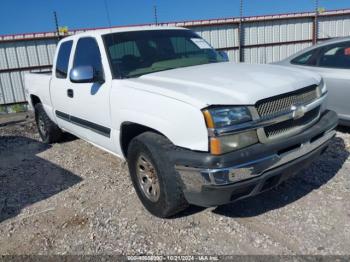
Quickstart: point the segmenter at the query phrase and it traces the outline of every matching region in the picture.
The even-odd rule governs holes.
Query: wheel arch
[[[31,94],[30,97],[30,102],[33,108],[34,108],[36,104],[41,103],[42,103],[40,98],[38,96]]]
[[[143,133],[148,132],[152,132],[160,135],[167,138],[164,134],[155,129],[138,123],[126,121],[126,122],[121,123],[119,140],[122,153],[126,160],[128,153],[128,147],[133,138],[134,138]]]

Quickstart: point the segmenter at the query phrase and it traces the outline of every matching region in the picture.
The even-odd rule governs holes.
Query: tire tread
[[[179,175],[174,168],[174,164],[167,155],[167,150],[171,149],[174,146],[168,139],[161,135],[153,132],[145,132],[133,139],[129,145],[128,154],[128,162],[130,174],[136,191],[141,201],[149,212],[161,218],[169,217],[187,208],[188,204],[183,194],[181,182]],[[137,158],[139,150],[149,152],[158,172],[158,176],[161,176],[163,183],[163,189],[164,195],[161,194],[161,197],[159,205],[154,207],[149,207],[152,205],[138,190],[136,174],[133,167],[134,162]]]
[[[43,119],[47,129],[47,136],[43,137],[40,132],[38,126],[38,131],[44,143],[48,143],[49,144],[53,143],[60,142],[62,138],[62,134],[63,134],[60,128],[49,118],[44,109],[42,104],[41,103],[37,103],[34,107],[35,111],[35,117],[37,125],[38,125],[38,119],[39,115],[41,115]]]

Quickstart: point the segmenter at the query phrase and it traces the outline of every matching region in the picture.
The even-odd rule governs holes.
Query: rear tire
[[[34,106],[35,112],[35,119],[37,126],[39,134],[43,142],[49,144],[61,141],[62,135],[63,134],[60,128],[53,122],[51,120],[46,113],[41,103],[39,103]]]
[[[158,134],[151,132],[145,132],[132,140],[128,148],[128,155],[127,157],[130,175],[136,192],[140,200],[146,209],[152,214],[161,218],[165,218],[173,215],[187,208],[188,204],[183,194],[180,178],[166,152],[166,148],[172,145],[170,141]]]

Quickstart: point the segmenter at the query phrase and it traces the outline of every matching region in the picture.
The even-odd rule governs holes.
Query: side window
[[[97,43],[95,39],[93,38],[82,38],[78,40],[78,41],[75,53],[74,62],[74,67],[83,66],[92,66],[97,73],[101,73],[103,72],[103,68],[102,64],[100,51]]]
[[[60,47],[57,58],[55,75],[56,75],[57,78],[64,79],[67,77],[68,67],[71,50],[73,41],[66,41],[68,42],[63,42],[60,46]]]
[[[290,62],[293,64],[302,65],[311,66],[315,66],[317,63],[317,54],[319,50],[320,49],[314,49],[299,56],[295,58]]]
[[[328,47],[323,50],[320,56],[319,62],[319,66],[322,67],[336,68],[345,69],[350,69],[350,42],[347,42],[343,43],[339,43]]]

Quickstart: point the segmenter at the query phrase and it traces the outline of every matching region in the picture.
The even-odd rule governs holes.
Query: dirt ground
[[[219,254],[334,254],[341,255],[350,254],[350,165],[349,157],[350,145],[349,129],[343,129],[338,132],[331,145],[324,155],[307,170],[273,190],[252,198],[224,206],[206,209],[191,207],[173,219],[158,219],[147,213],[138,200],[131,183],[125,163],[113,156],[79,139],[67,136],[64,142],[48,146],[40,143],[33,120],[29,120],[0,127],[0,254],[173,254]]]

